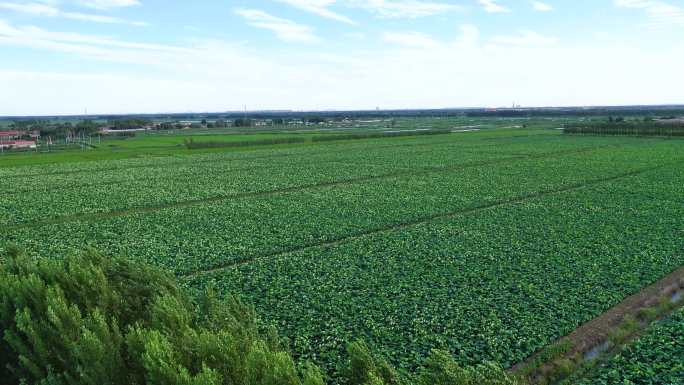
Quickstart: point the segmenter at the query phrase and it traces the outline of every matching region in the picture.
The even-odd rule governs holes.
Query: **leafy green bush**
[[[233,297],[219,301],[210,289],[195,303],[185,296],[172,277],[152,267],[118,258],[107,258],[92,250],[64,260],[32,260],[13,249],[0,268],[0,321],[4,342],[0,349],[0,374],[7,384],[100,384],[267,385],[323,385],[321,373],[310,365],[300,372],[288,352],[283,350],[273,331],[266,338],[259,335],[254,311]]]
[[[472,368],[464,368],[458,365],[449,353],[441,350],[433,350],[432,354],[428,357],[420,375],[418,385],[520,385],[519,380],[507,375],[501,367],[492,363],[485,363]]]

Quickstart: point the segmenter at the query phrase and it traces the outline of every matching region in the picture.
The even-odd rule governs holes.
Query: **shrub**
[[[92,250],[63,260],[32,260],[14,250],[7,255],[0,269],[0,321],[4,342],[0,349],[1,374],[5,384],[73,384],[238,385],[319,385],[324,382],[319,371],[308,364],[301,375],[291,356],[281,348],[277,337],[264,338],[259,334],[254,311],[235,298],[219,299],[209,290],[195,302],[186,297],[171,276],[153,267],[119,258],[108,258]]]
[[[507,375],[505,371],[498,365],[491,363],[485,363],[473,368],[463,368],[456,363],[448,352],[438,350],[434,350],[426,362],[418,381],[419,385],[520,385],[519,380]]]

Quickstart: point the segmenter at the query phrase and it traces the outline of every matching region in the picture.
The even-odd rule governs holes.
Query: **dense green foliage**
[[[109,120],[106,125],[110,126],[112,130],[122,130],[137,129],[141,128],[145,126],[149,126],[153,124],[152,120],[147,119],[135,118],[130,118],[128,119],[119,119]]]
[[[684,310],[680,310],[670,318],[655,325],[645,335],[634,342],[623,351],[613,358],[604,366],[599,368],[593,378],[580,382],[579,385],[608,385],[613,384],[636,385],[665,385],[684,384]]]
[[[636,136],[684,137],[684,123],[680,122],[676,123],[649,121],[626,121],[599,122],[593,121],[567,124],[564,129],[565,134],[594,135]]]
[[[302,137],[286,137],[284,138],[274,138],[246,141],[196,141],[191,138],[187,139],[184,143],[188,149],[219,148],[230,147],[244,147],[264,145],[304,143],[306,139]]]
[[[379,138],[412,136],[431,135],[439,135],[450,134],[451,130],[437,130],[426,129],[422,130],[414,130],[392,131],[371,132],[361,133],[341,134],[321,135],[312,137],[312,141],[317,142],[360,139]]]
[[[0,327],[4,340],[0,352],[0,369],[4,384],[120,384],[237,385],[296,384],[315,385],[324,383],[320,373],[310,365],[301,375],[289,354],[281,349],[279,339],[272,334],[267,338],[259,337],[254,311],[233,298],[218,300],[210,290],[199,297],[196,304],[190,301],[177,286],[173,278],[151,267],[118,258],[109,258],[92,251],[62,261],[45,259],[36,262],[18,253],[9,254],[0,268]]]

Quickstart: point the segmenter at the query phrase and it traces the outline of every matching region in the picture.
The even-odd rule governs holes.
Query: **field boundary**
[[[684,265],[676,269],[655,282],[643,288],[638,292],[625,298],[619,303],[592,319],[584,323],[567,335],[563,336],[509,369],[509,373],[523,375],[532,383],[562,383],[569,378],[577,377],[577,368],[583,376],[591,367],[592,361],[601,359],[604,352],[609,356],[637,338],[652,325],[675,310],[684,306],[682,299],[674,300],[673,296],[684,291]],[[554,372],[559,362],[571,363],[577,367],[569,373],[563,369],[560,374]],[[657,312],[655,317],[646,322],[637,323],[644,311],[650,309]],[[544,356],[548,349],[553,350],[554,345],[566,347],[561,352],[545,359]],[[611,340],[615,335],[619,335],[618,343],[612,345]],[[636,326],[629,326],[626,331],[620,329],[626,324],[631,324]]]
[[[663,165],[656,166],[604,178],[597,179],[553,189],[539,191],[472,207],[466,208],[444,213],[435,214],[412,220],[383,226],[327,241],[311,243],[286,250],[256,256],[215,266],[211,268],[198,270],[189,273],[179,274],[180,278],[191,279],[201,276],[214,273],[243,265],[248,264],[260,259],[275,258],[317,247],[328,247],[384,232],[407,228],[437,220],[455,217],[511,204],[515,204],[528,200],[550,195],[572,191],[604,183],[635,176],[682,162],[674,162]]]
[[[89,221],[106,218],[124,216],[137,213],[153,212],[165,209],[187,207],[207,203],[273,195],[312,189],[347,185],[392,178],[453,172],[454,171],[514,161],[534,159],[544,159],[595,151],[610,147],[622,147],[615,145],[600,146],[541,154],[537,154],[533,156],[501,158],[462,164],[455,166],[447,167],[425,168],[409,172],[403,171],[377,175],[373,175],[294,186],[270,190],[249,192],[172,202],[163,204],[92,213],[80,213],[36,221],[3,226],[4,230],[12,230],[24,228],[31,228],[76,221]]]

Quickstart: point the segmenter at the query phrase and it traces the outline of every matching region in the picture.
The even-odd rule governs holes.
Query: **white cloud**
[[[315,14],[320,16],[350,24],[356,24],[353,20],[348,17],[330,10],[330,6],[337,5],[344,6],[348,8],[356,8],[365,10],[383,18],[414,18],[430,16],[462,8],[460,6],[452,4],[440,2],[417,0],[277,0],[279,1]]]
[[[426,34],[418,32],[385,32],[383,35],[383,39],[387,42],[413,48],[433,48],[441,45],[433,38]]]
[[[125,24],[139,26],[149,25],[144,22],[128,20],[111,16],[73,12],[65,12],[56,7],[50,2],[37,3],[37,2],[24,3],[0,2],[0,9],[4,9],[16,12],[34,15],[34,16],[60,18],[101,23],[116,24]]]
[[[549,5],[549,4],[538,1],[532,1],[532,6],[536,11],[545,12],[553,11],[554,10],[553,6]]]
[[[478,0],[479,4],[483,7],[486,12],[491,13],[506,13],[511,12],[510,9],[497,3],[497,0]]]
[[[618,7],[640,9],[644,10],[652,20],[654,25],[684,25],[684,8],[667,3],[663,1],[655,0],[614,0],[614,4]]]
[[[480,37],[480,32],[478,28],[473,25],[468,24],[460,26],[461,35],[457,42],[457,46],[461,48],[472,48],[476,47],[479,43]]]
[[[0,51],[9,53],[36,52],[45,61],[59,65],[61,59],[110,62],[116,64],[81,73],[75,70],[51,71],[11,70],[0,64],[0,84],[13,92],[0,93],[0,115],[56,114],[81,113],[86,105],[93,114],[235,110],[245,104],[251,109],[332,109],[473,107],[509,105],[513,99],[527,106],[538,105],[664,104],[679,102],[684,84],[679,76],[684,58],[684,46],[680,41],[657,47],[631,39],[622,44],[603,45],[598,42],[552,44],[557,40],[530,31],[490,38],[473,25],[462,25],[459,36],[433,44],[431,36],[395,33],[394,40],[409,37],[422,44],[398,44],[374,50],[340,50],[335,47],[277,56],[273,52],[224,41],[189,41],[176,45],[153,44],[149,42],[122,40],[112,36],[90,35],[15,25],[0,21]],[[93,83],[108,92],[93,92]]]
[[[361,32],[348,32],[344,34],[344,36],[351,39],[362,40],[366,38],[366,34]]]
[[[337,0],[277,0],[279,1],[300,9],[313,13],[319,16],[350,24],[355,24],[355,22],[346,16],[334,12],[328,9],[327,7],[334,4]]]
[[[123,41],[108,37],[65,32],[48,31],[34,26],[17,27],[0,20],[0,45],[11,46],[78,55],[85,58],[115,62],[135,64],[162,64],[170,57],[181,54],[187,55],[193,53],[189,49],[180,47]]]
[[[313,33],[313,29],[311,27],[294,22],[290,20],[277,17],[260,10],[252,9],[236,9],[235,12],[247,20],[250,25],[255,27],[269,30],[275,33],[278,39],[288,42],[295,42],[310,43],[322,40]]]
[[[545,36],[533,31],[527,30],[521,30],[518,34],[506,36],[497,36],[491,39],[491,43],[496,45],[513,46],[528,46],[551,45],[558,42],[558,38],[554,37]]]
[[[138,6],[142,3],[138,0],[80,0],[79,2],[84,6],[92,8],[105,10],[108,9],[125,7],[134,6]]]
[[[456,5],[438,2],[407,0],[348,0],[347,5],[351,7],[355,7],[364,9],[374,13],[381,17],[388,18],[414,18],[430,16],[462,8]]]

